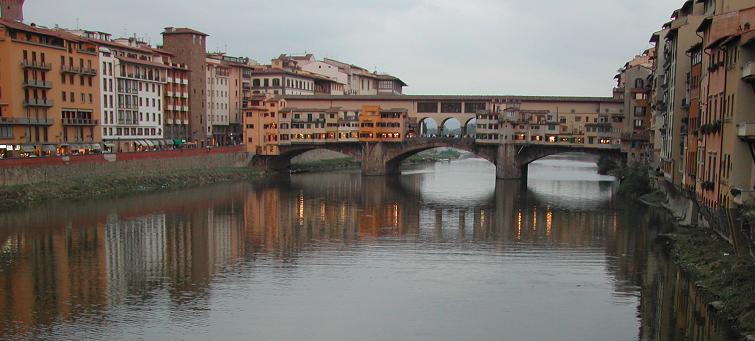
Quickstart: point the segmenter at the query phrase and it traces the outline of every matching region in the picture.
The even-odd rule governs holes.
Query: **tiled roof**
[[[81,42],[85,41],[83,38],[73,34],[59,30],[56,30],[42,27],[29,25],[19,22],[12,20],[4,19],[0,19],[0,24],[12,29],[35,33],[50,36],[56,37],[67,40],[73,41],[77,41]]]
[[[188,28],[184,28],[166,27],[162,34],[195,34],[204,36],[208,36],[208,34],[192,29]]]
[[[504,95],[376,95],[316,95],[312,96],[306,95],[287,95],[283,97],[287,100],[384,100],[399,101],[403,100],[410,101],[481,101],[504,100],[532,101],[555,102],[588,102],[611,103],[623,103],[623,100],[615,99],[612,97],[587,97],[565,96],[526,96]]]

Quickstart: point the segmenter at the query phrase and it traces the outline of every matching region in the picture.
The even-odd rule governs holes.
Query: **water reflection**
[[[616,210],[613,195],[615,184],[586,170],[575,170],[583,179],[554,180],[552,165],[535,165],[528,183],[492,180],[493,169],[480,159],[437,165],[399,177],[365,177],[349,172],[299,175],[251,184],[243,183],[115,200],[68,204],[58,203],[0,216],[0,337],[93,338],[204,338],[213,334],[235,339],[254,334],[261,339],[392,339],[415,338],[452,339],[629,339],[675,339],[696,328],[692,325],[673,327],[675,312],[690,310],[684,303],[666,304],[669,295],[679,297],[669,281],[679,288],[679,276],[654,244],[655,236],[667,224],[638,206]]]

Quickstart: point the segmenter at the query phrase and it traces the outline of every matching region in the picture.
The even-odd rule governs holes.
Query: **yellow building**
[[[0,67],[3,71],[0,75],[0,157],[83,153],[101,149],[100,108],[97,46],[84,39],[68,33],[25,24],[0,18]]]
[[[246,149],[247,152],[261,155],[280,155],[279,144],[288,144],[288,137],[289,121],[288,114],[284,123],[280,121],[282,114],[278,112],[285,107],[285,100],[262,94],[252,96],[248,106],[245,110],[244,117],[244,133]],[[286,134],[281,134],[281,130],[286,131]]]
[[[359,116],[360,127],[359,134],[359,140],[362,142],[403,142],[408,130],[407,123],[407,110],[401,109],[383,109],[379,106],[369,105],[364,105]]]

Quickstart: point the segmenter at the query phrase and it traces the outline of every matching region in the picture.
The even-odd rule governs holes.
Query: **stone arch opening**
[[[439,129],[439,135],[443,137],[453,137],[457,138],[463,136],[464,127],[459,119],[454,117],[450,117],[443,120]]]
[[[476,117],[472,117],[466,121],[463,127],[463,132],[462,136],[465,137],[475,138],[476,136],[476,128],[477,126]]]
[[[438,135],[438,130],[439,126],[436,120],[430,117],[424,117],[418,122],[419,132],[418,136],[423,137],[432,137]]]

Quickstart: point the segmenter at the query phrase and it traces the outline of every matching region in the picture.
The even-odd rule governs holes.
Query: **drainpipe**
[[[710,73],[707,69],[703,69],[706,73],[707,82],[706,87],[706,94],[710,97]],[[707,97],[705,101],[705,113],[708,118],[711,116],[709,111]],[[703,146],[705,151],[707,151],[707,136],[704,136],[703,141]],[[702,49],[703,53],[711,57],[713,56],[708,52],[703,44]],[[706,155],[702,155],[704,161]],[[706,182],[708,177],[706,173]],[[697,33],[695,34],[700,36]],[[704,36],[703,41],[704,43]],[[710,67],[710,65],[707,66]],[[702,170],[705,171],[705,169]]]
[[[724,66],[724,85],[723,89],[724,99],[726,105],[722,114],[721,125],[721,129],[719,133],[721,136],[720,140],[719,157],[718,161],[719,163],[718,167],[719,169],[718,173],[717,186],[717,196],[720,196],[721,190],[721,184],[720,186],[722,168],[723,150],[724,138],[725,134],[723,132],[724,126],[723,128],[724,122],[723,117],[726,113],[725,111],[729,104],[726,100],[727,96],[728,74],[728,67]],[[724,54],[724,60],[727,61],[728,59],[728,49],[723,50]],[[719,208],[723,204],[719,201]]]

